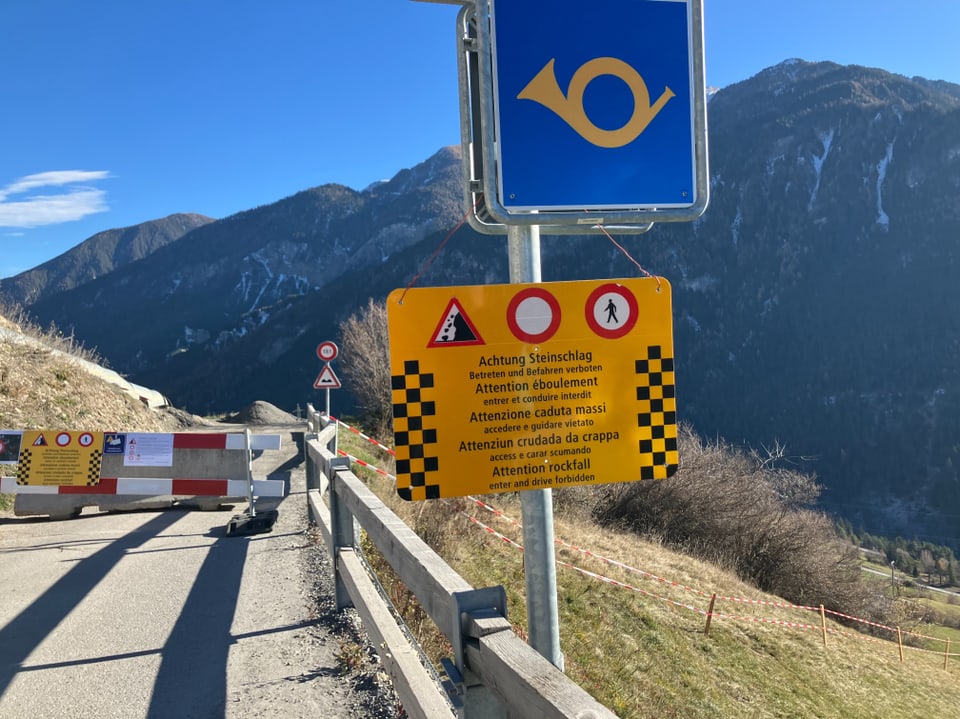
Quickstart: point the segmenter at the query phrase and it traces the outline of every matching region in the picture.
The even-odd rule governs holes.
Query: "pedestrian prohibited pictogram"
[[[633,293],[614,283],[609,283],[601,286],[594,290],[588,298],[585,309],[587,323],[598,336],[610,339],[614,339],[625,336],[636,325],[638,312],[638,305]]]
[[[425,499],[485,493],[667,478],[679,467],[670,285],[661,278],[410,289],[392,293],[388,299],[392,393],[398,494],[405,499]],[[470,334],[483,342],[438,342],[437,324],[422,322],[440,307],[468,314]]]

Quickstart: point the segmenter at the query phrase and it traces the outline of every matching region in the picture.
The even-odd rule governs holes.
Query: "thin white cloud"
[[[85,184],[110,177],[107,171],[66,170],[38,173],[20,178],[0,189],[0,227],[30,228],[78,220],[88,215],[109,210],[105,191]],[[64,191],[56,194],[31,194],[35,189],[64,186]],[[7,201],[11,196],[26,194],[25,198],[14,201]]]

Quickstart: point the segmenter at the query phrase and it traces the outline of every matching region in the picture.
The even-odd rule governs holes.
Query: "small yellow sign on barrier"
[[[69,486],[95,486],[99,484],[104,441],[104,433],[98,432],[55,430],[27,430],[22,433],[16,480],[18,485]]]
[[[388,308],[398,494],[406,500],[664,478],[673,474],[678,466],[676,410],[670,285],[662,278],[409,289],[393,291],[388,299]]]

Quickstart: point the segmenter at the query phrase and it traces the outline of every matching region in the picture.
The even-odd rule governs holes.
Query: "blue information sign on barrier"
[[[491,0],[493,81],[496,116],[498,201],[508,211],[692,208],[706,199],[697,196],[697,177],[694,66],[694,35],[691,0],[592,0],[588,3],[565,0],[545,5],[539,0]]]

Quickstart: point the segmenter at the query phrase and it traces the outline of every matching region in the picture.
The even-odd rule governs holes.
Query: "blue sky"
[[[128,226],[177,212],[196,212],[218,218],[272,202],[312,186],[335,181],[359,189],[428,158],[441,147],[459,143],[455,37],[456,5],[396,0],[5,0],[0,5],[0,211],[0,278],[34,267],[105,229]],[[902,0],[809,0],[789,3],[766,0],[704,0],[707,84],[723,88],[791,57],[879,67],[896,73],[960,82],[960,2],[916,4]],[[590,3],[566,1],[570,8],[586,8]]]

